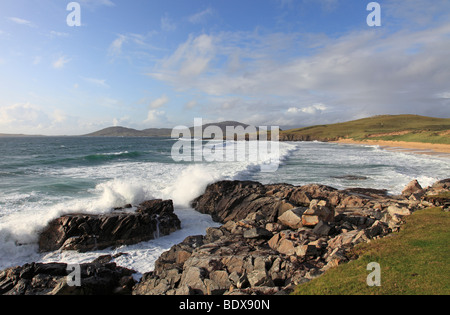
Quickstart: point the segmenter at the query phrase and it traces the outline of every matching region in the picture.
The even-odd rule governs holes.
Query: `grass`
[[[433,143],[450,144],[450,119],[428,117],[413,115],[383,115],[342,123],[326,125],[314,126],[303,128],[287,130],[280,133],[280,137],[285,139],[310,140],[331,141],[346,138],[357,140],[368,140],[366,139],[400,141]]]
[[[294,294],[299,295],[446,295],[450,294],[450,213],[444,211],[440,208],[431,208],[424,210],[418,211],[406,219],[406,224],[402,226],[401,231],[385,238],[368,243],[361,244],[355,248],[354,254],[359,255],[358,259],[329,270],[323,275],[306,284],[297,287]],[[378,262],[381,267],[381,287],[368,287],[366,280],[371,271],[366,271],[367,265],[372,262]]]

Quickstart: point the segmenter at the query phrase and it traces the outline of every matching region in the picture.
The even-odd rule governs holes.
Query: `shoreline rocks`
[[[358,244],[382,237],[400,229],[404,217],[419,209],[438,205],[448,210],[448,199],[437,197],[440,193],[450,191],[450,179],[436,182],[432,187],[418,189],[417,183],[412,183],[408,192],[398,196],[390,196],[383,190],[356,188],[341,190],[322,185],[295,186],[287,184],[264,185],[248,181],[222,181],[209,185],[203,194],[191,203],[198,212],[210,214],[214,220],[223,223],[219,228],[208,228],[205,235],[190,236],[161,255],[155,263],[155,269],[143,275],[138,284],[130,277],[133,272],[110,264],[111,257],[102,257],[83,269],[84,278],[89,278],[86,288],[69,288],[64,284],[63,273],[64,264],[30,264],[0,272],[0,294],[98,294],[171,295],[194,295],[288,294],[298,285],[319,276],[329,269],[354,259],[351,249]],[[171,201],[156,200],[142,203],[134,213],[115,213],[104,216],[93,216],[77,215],[65,216],[52,222],[42,237],[61,249],[72,248],[73,240],[89,239],[88,227],[98,236],[96,246],[112,246],[152,236],[155,231],[154,221],[158,221],[161,234],[167,224],[168,232],[179,227],[180,223],[174,214]],[[146,232],[136,238],[132,234],[141,230],[141,222],[149,219]],[[91,242],[80,244],[79,250],[93,248]],[[111,281],[92,276],[104,273],[109,274]],[[108,240],[107,235],[113,231],[117,231]],[[58,270],[47,273],[41,270]],[[110,285],[104,286],[105,281]]]
[[[167,235],[181,228],[181,222],[174,213],[173,204],[171,200],[152,200],[140,204],[135,212],[124,212],[120,211],[102,215],[78,214],[72,214],[63,216],[52,221],[48,224],[47,228],[42,231],[39,237],[39,251],[44,252],[59,250],[73,250],[81,252],[104,249],[110,247],[135,244],[143,241],[147,241],[162,236]]]
[[[220,228],[208,228],[205,236],[190,237],[180,244],[174,246],[157,260],[155,270],[145,275],[132,293],[138,295],[224,294],[228,295],[245,294],[288,294],[299,284],[306,282],[322,274],[327,270],[349,261],[351,249],[360,243],[383,237],[400,228],[403,217],[418,209],[433,205],[423,199],[420,203],[402,196],[388,196],[386,191],[360,188],[340,190],[321,185],[308,185],[297,187],[285,184],[265,185],[256,182],[222,181],[208,186],[204,194],[193,201],[192,205],[197,211],[210,214],[215,220],[224,223]],[[450,181],[444,181],[423,192],[431,195],[438,189],[450,189]]]
[[[94,262],[80,265],[80,286],[69,286],[67,279],[71,272],[67,264],[59,263],[51,263],[47,264],[33,263],[18,267],[10,268],[0,272],[0,295],[122,295],[131,294],[135,281],[131,275],[136,272],[125,268],[119,267],[114,263],[107,263]]]

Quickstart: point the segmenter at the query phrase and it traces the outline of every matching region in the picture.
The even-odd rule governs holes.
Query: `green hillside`
[[[286,141],[309,141],[313,140],[326,141],[333,141],[341,139],[366,140],[384,140],[450,144],[450,118],[436,118],[413,115],[385,115],[381,116],[376,116],[338,124],[322,125],[283,131],[280,135],[280,139]]]
[[[439,208],[431,208],[418,211],[406,219],[406,223],[401,229],[399,233],[394,233],[389,237],[358,245],[354,252],[359,258],[349,263],[330,269],[323,275],[306,284],[298,286],[293,294],[302,295],[446,295],[450,294],[450,254],[449,250],[450,234],[448,229],[450,222],[450,214]],[[366,268],[370,262],[378,262],[381,267],[381,287],[369,287],[365,281],[370,272]]]

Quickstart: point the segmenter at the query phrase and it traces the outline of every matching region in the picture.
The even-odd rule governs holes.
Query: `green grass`
[[[307,139],[312,140],[331,141],[346,138],[357,140],[367,140],[367,139],[433,143],[450,144],[450,135],[447,130],[450,130],[450,119],[428,117],[413,115],[383,115],[342,123],[307,127],[282,131],[280,135],[281,139],[292,139],[303,140]],[[390,133],[397,133],[400,132],[405,132],[405,134],[397,135],[387,135]]]
[[[360,257],[358,259],[329,270],[323,275],[306,284],[297,287],[294,294],[301,295],[446,295],[450,294],[450,213],[444,211],[440,208],[431,208],[416,212],[407,219],[400,232],[379,240],[357,246],[353,252]],[[371,271],[366,271],[367,265],[372,262],[378,262],[381,267],[381,287],[369,287],[365,281]]]

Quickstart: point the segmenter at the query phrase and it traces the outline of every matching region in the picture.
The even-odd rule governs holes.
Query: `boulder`
[[[278,219],[279,222],[293,229],[297,229],[303,226],[302,223],[302,217],[303,213],[307,210],[307,208],[299,207],[301,208],[297,208],[289,210],[282,214]]]
[[[182,224],[174,212],[172,201],[168,201],[156,200],[143,203],[138,208],[137,212],[132,213],[128,212],[115,212],[101,215],[81,214],[74,214],[66,215],[51,221],[45,229],[40,233],[39,240],[39,251],[44,252],[59,250],[73,250],[81,252],[103,249],[110,247],[133,244],[156,238],[160,236],[167,235],[179,229]]]
[[[314,233],[321,236],[327,236],[330,234],[331,228],[328,224],[322,221],[321,221],[314,227],[313,232]]]
[[[392,205],[388,207],[387,210],[390,216],[393,217],[397,215],[400,216],[407,216],[411,214],[410,210],[408,208],[404,207],[396,206],[397,205]]]
[[[259,212],[269,221],[273,221],[284,212],[296,207],[288,201],[284,199],[288,196],[293,185],[269,185],[265,186],[257,182],[247,181],[221,181],[208,186],[204,194],[192,201],[191,206],[198,211],[205,214],[210,214],[216,222],[226,223],[229,221],[237,221],[245,219],[250,214]]]
[[[300,245],[302,246],[297,246],[295,249],[295,254],[300,257],[309,256],[314,256],[319,254],[320,253],[319,249],[315,246],[311,245]]]
[[[267,238],[271,238],[273,235],[273,234],[264,228],[260,227],[255,227],[245,231],[243,234],[244,238],[251,239]]]
[[[414,194],[416,194],[422,192],[423,190],[422,186],[421,186],[417,180],[413,180],[403,189],[402,194],[404,196],[408,197]]]
[[[278,243],[276,248],[279,253],[286,255],[294,255],[295,253],[295,246],[294,241],[286,239],[283,239]]]
[[[320,221],[329,222],[333,222],[335,215],[334,211],[325,200],[318,200],[316,199],[311,201],[309,209],[304,212],[302,216],[302,225],[304,226],[313,227],[317,225]]]
[[[438,181],[432,185],[432,188],[435,189],[439,190],[440,189],[450,189],[450,178],[448,179],[446,179]]]

